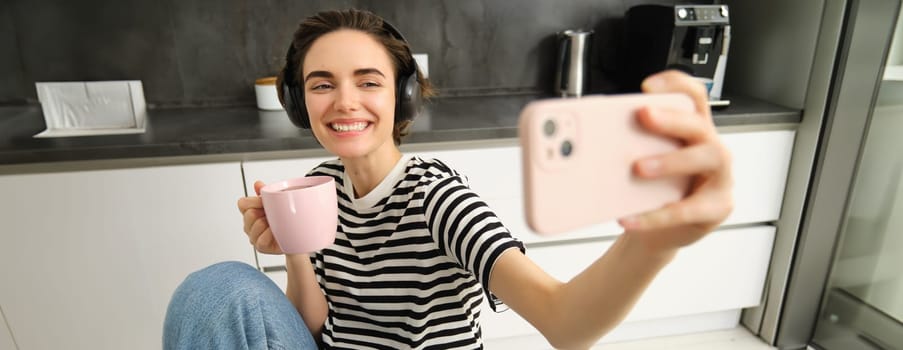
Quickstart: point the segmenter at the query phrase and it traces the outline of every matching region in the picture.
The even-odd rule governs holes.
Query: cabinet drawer
[[[761,299],[775,231],[773,226],[757,226],[716,231],[697,243],[683,249],[675,259],[656,278],[624,321],[625,324],[729,311],[758,305]],[[527,255],[552,276],[562,281],[568,281],[598,258],[609,248],[613,241],[566,244],[542,247],[528,248]],[[512,311],[495,313],[485,304],[481,321],[486,339],[511,337],[538,333],[532,326]],[[667,333],[667,327],[658,329],[649,331]]]
[[[776,221],[779,217],[789,169],[795,136],[795,131],[789,130],[721,134],[722,140],[730,150],[733,158],[734,194],[735,208],[724,224],[739,224]]]

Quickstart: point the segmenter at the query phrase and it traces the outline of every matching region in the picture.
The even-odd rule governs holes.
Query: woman
[[[719,225],[732,209],[729,154],[720,142],[710,116],[704,88],[692,78],[678,72],[665,72],[646,79],[644,92],[683,92],[694,98],[697,107],[695,113],[645,109],[637,115],[642,125],[655,133],[684,140],[685,147],[672,153],[637,161],[636,175],[649,178],[679,175],[695,176],[690,194],[681,201],[658,210],[619,220],[626,231],[605,254],[570,282],[557,282],[523,254],[523,247],[467,185],[465,178],[438,160],[404,157],[397,147],[410,121],[403,106],[409,97],[399,98],[401,80],[410,81],[428,96],[429,85],[417,71],[408,46],[382,19],[368,12],[351,10],[324,12],[304,20],[295,34],[281,81],[287,83],[280,95],[290,111],[292,102],[324,148],[339,158],[312,169],[311,174],[334,176],[339,197],[340,223],[335,244],[313,255],[286,255],[288,282],[285,297],[273,283],[250,266],[234,263],[217,264],[191,275],[176,291],[167,314],[164,338],[166,348],[318,348],[480,348],[479,306],[484,298],[504,303],[536,327],[556,348],[587,348],[621,321],[657,273],[672,259],[679,248],[696,241]],[[238,203],[247,236],[258,251],[271,254],[283,254],[268,227],[259,197],[244,197]],[[254,183],[258,193],[263,183]]]

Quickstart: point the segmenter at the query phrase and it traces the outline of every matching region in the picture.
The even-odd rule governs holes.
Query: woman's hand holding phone
[[[238,201],[238,207],[243,216],[244,226],[244,231],[248,236],[250,243],[254,246],[257,251],[267,254],[284,254],[279,246],[270,229],[263,207],[262,201],[260,196],[260,190],[265,184],[261,181],[255,181],[254,188],[257,196],[242,197]]]
[[[550,99],[530,103],[521,113],[520,136],[523,153],[525,205],[527,223],[538,234],[555,234],[615,219],[627,230],[641,232],[637,237],[654,239],[647,243],[663,247],[679,247],[697,240],[720,224],[732,210],[730,155],[720,140],[711,117],[706,91],[699,81],[681,72],[668,71],[651,76],[643,86],[644,94],[589,96],[578,99]]]
[[[679,201],[671,203],[661,208],[636,215],[619,219],[619,223],[628,233],[641,240],[649,247],[658,250],[672,250],[695,242],[720,225],[728,216],[733,208],[731,162],[731,156],[725,145],[720,140],[712,118],[705,88],[691,76],[677,71],[666,71],[647,78],[641,87],[645,93],[684,93],[692,99],[695,105],[695,111],[691,112],[654,108],[643,108],[637,114],[638,121],[647,130],[655,134],[680,140],[685,145],[674,151],[637,160],[633,165],[633,173],[641,178],[652,179],[679,176],[690,176],[690,185],[687,195]]]

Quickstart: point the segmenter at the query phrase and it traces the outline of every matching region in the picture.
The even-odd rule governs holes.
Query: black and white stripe
[[[310,175],[326,175],[335,177],[339,203],[339,227],[334,245],[312,256],[318,280],[327,297],[329,313],[323,332],[323,343],[329,348],[365,349],[421,349],[482,348],[479,314],[484,295],[494,299],[488,291],[488,279],[493,264],[503,251],[512,247],[524,250],[523,245],[514,239],[491,210],[467,185],[466,179],[440,161],[415,158],[402,161],[393,173],[363,201],[354,198],[340,160],[327,161],[311,171]]]

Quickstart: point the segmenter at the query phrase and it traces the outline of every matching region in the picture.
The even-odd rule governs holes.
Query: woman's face
[[[394,67],[387,51],[378,41],[362,31],[344,29],[328,33],[315,40],[304,59],[302,76],[305,96],[305,102],[314,135],[327,150],[345,160],[383,154],[397,149],[392,138],[395,107],[395,78]]]

